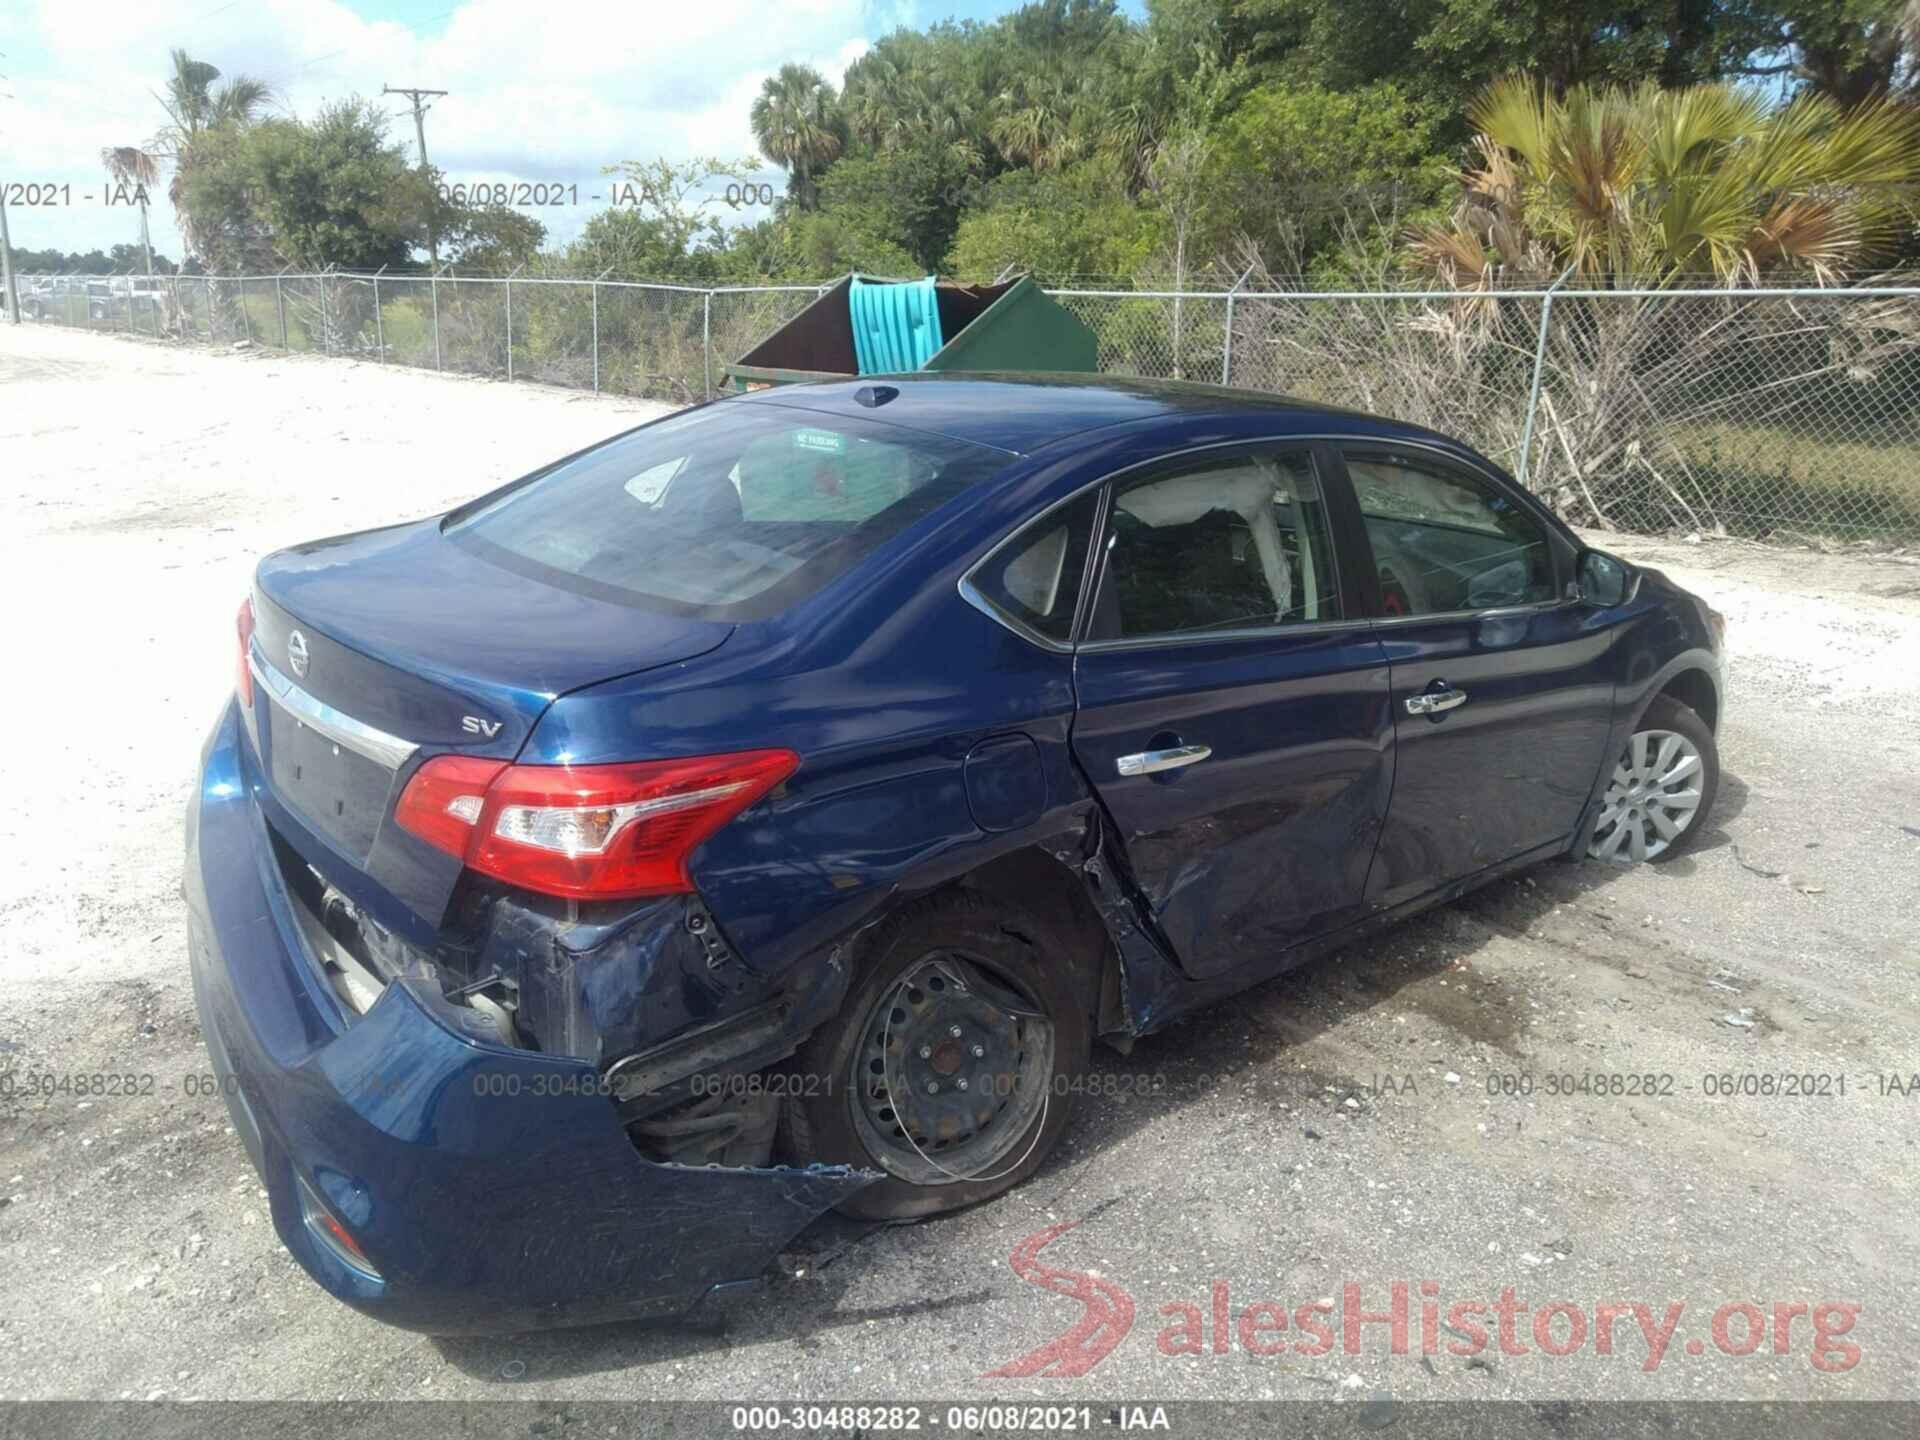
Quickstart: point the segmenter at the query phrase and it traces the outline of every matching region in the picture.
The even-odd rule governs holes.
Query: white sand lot
[[[1,978],[67,979],[177,972],[185,940],[177,897],[180,822],[199,745],[234,680],[234,616],[258,556],[291,543],[431,515],[550,459],[667,411],[656,404],[302,356],[187,350],[48,328],[0,325],[0,495],[8,561],[0,570],[0,604],[8,618],[8,667],[21,702],[0,707],[12,800],[0,809]]]

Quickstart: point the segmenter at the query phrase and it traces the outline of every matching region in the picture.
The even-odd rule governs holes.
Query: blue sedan
[[[207,740],[187,834],[192,970],[207,1046],[287,1247],[327,1290],[381,1320],[445,1334],[676,1315],[756,1276],[795,1233],[829,1208],[880,1219],[925,1216],[988,1199],[1036,1172],[1062,1136],[1095,1038],[1117,1045],[1519,867],[1556,857],[1661,862],[1700,839],[1716,792],[1721,619],[1662,576],[1591,549],[1493,464],[1441,435],[1366,416],[1221,389],[1082,377],[889,377],[763,391],[682,412],[566,458],[442,517],[298,546],[263,559],[238,617],[236,691]]]

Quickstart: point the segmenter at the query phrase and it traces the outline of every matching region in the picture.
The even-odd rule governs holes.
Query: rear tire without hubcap
[[[816,1031],[797,1053],[783,1121],[788,1152],[797,1163],[842,1163],[881,1171],[886,1177],[840,1207],[847,1214],[874,1219],[923,1218],[1002,1194],[1038,1169],[1067,1126],[1073,1083],[1086,1068],[1091,1035],[1087,1003],[1072,971],[1054,946],[1043,959],[1040,929],[1015,912],[975,894],[956,892],[922,901],[881,924],[863,946],[864,955],[840,1014]]]
[[[1664,695],[1654,698],[1609,775],[1588,851],[1590,858],[1621,864],[1665,862],[1693,847],[1702,833],[1717,792],[1719,765],[1713,734],[1694,711]]]

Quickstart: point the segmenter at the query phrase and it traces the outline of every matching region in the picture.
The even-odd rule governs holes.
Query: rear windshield
[[[1002,466],[1008,457],[984,447],[900,428],[771,405],[722,403],[668,419],[593,449],[503,494],[453,513],[446,525],[448,536],[489,559],[557,585],[616,600],[714,619],[750,619],[770,614],[816,591],[901,530]]]

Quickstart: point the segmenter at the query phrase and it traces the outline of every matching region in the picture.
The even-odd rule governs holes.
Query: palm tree
[[[144,152],[156,163],[171,162],[173,170],[168,192],[190,252],[205,255],[216,238],[184,205],[186,179],[194,168],[195,150],[214,130],[251,125],[274,97],[267,83],[245,75],[235,75],[215,88],[222,75],[218,68],[177,48],[170,52],[171,72],[158,99],[168,118]]]
[[[802,209],[812,209],[818,201],[817,177],[843,152],[846,128],[834,90],[816,70],[803,64],[788,63],[766,80],[751,109],[750,121],[762,153],[789,173],[791,194]]]
[[[1410,239],[1415,262],[1461,286],[1484,286],[1498,274],[1539,281],[1569,267],[1575,279],[1590,286],[1667,285],[1706,272],[1725,285],[1753,284],[1770,275],[1800,273],[1823,285],[1873,258],[1920,193],[1920,111],[1881,97],[1848,107],[1812,94],[1778,106],[1758,91],[1722,84],[1671,90],[1574,87],[1558,100],[1525,77],[1508,77],[1489,86],[1470,108],[1480,164],[1462,176],[1463,195],[1448,225],[1419,228]]]
[[[1073,122],[1083,99],[1084,84],[1049,71],[1026,77],[997,96],[995,117],[989,128],[989,137],[1007,160],[1026,164],[1035,171],[1053,170],[1078,157],[1082,142]]]
[[[842,110],[853,136],[874,149],[892,149],[897,144],[910,103],[911,81],[906,71],[888,55],[877,52],[863,57],[848,69],[842,96]]]
[[[164,94],[158,97],[171,122],[161,131],[161,138],[175,144],[190,143],[204,131],[228,122],[250,123],[273,97],[270,88],[262,81],[245,75],[233,76],[216,90],[212,88],[223,72],[210,63],[194,59],[178,47],[169,53],[173,70],[166,83]]]
[[[100,158],[111,179],[117,186],[133,186],[140,214],[140,237],[147,276],[151,278],[153,271],[148,218],[149,191],[158,182],[159,160],[155,155],[137,146],[103,147]]]

